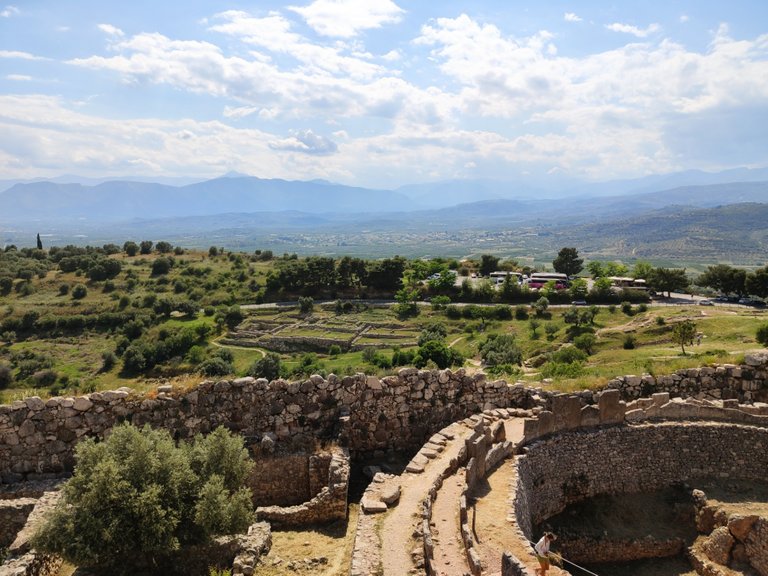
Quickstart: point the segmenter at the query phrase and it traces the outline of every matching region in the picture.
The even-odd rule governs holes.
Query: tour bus
[[[539,289],[544,286],[547,282],[554,281],[556,289],[560,290],[563,289],[567,289],[569,285],[569,280],[567,275],[563,273],[547,272],[533,272],[526,282],[530,289]]]
[[[518,272],[506,271],[494,271],[489,274],[491,280],[497,287],[503,284],[507,276],[511,277],[511,280],[517,283],[517,284],[521,284],[523,280],[523,274]]]
[[[618,277],[614,276],[608,278],[611,282],[611,287],[616,291],[620,291],[624,289],[628,289],[642,291],[648,291],[648,287],[645,280],[628,277]]]

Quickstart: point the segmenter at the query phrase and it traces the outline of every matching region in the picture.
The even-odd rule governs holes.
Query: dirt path
[[[470,571],[466,559],[464,546],[460,536],[459,519],[459,501],[464,484],[463,468],[457,474],[446,479],[435,500],[432,510],[433,538],[435,546],[434,551],[434,566],[437,574],[441,576],[462,576]]]
[[[384,517],[381,523],[381,553],[384,576],[405,576],[414,568],[411,556],[412,550],[422,545],[413,536],[421,521],[421,504],[432,485],[450,459],[456,457],[464,444],[463,437],[470,429],[460,423],[455,423],[449,428],[456,436],[437,457],[426,465],[423,474],[402,474],[401,495],[397,506]]]

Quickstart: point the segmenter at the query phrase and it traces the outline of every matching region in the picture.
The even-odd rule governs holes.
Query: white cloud
[[[259,108],[251,106],[241,106],[237,107],[225,106],[223,114],[225,117],[238,119],[246,117],[258,112],[259,112]]]
[[[393,49],[388,52],[380,57],[384,60],[388,62],[394,62],[399,60],[403,57],[399,50]]]
[[[31,76],[27,75],[14,74],[10,74],[6,76],[6,79],[13,81],[30,81],[34,79]]]
[[[110,24],[103,23],[97,25],[98,29],[110,36],[119,37],[124,37],[124,32],[120,29]]]
[[[338,149],[337,144],[331,140],[313,132],[310,128],[306,130],[298,131],[289,137],[268,143],[271,149],[281,151],[300,152],[305,154],[316,155],[327,155],[336,153]]]
[[[31,54],[27,52],[17,51],[10,51],[0,50],[0,58],[14,59],[33,60],[49,60],[46,58],[42,57]]]
[[[566,12],[564,15],[564,20],[570,22],[581,22],[583,19],[576,14],[572,12]]]
[[[679,22],[681,23],[685,23],[689,22],[690,19],[688,15],[686,14],[681,14],[679,18]]]
[[[292,6],[288,8],[299,14],[306,20],[307,24],[319,34],[326,36],[349,38],[357,35],[363,30],[378,28],[385,24],[390,24],[399,22],[404,11],[391,0],[316,0],[307,6],[302,7]]]
[[[654,22],[644,29],[639,28],[628,24],[618,23],[613,23],[604,26],[611,31],[630,34],[639,38],[645,38],[654,33],[660,30],[660,25]]]
[[[7,18],[20,14],[20,10],[15,6],[11,5],[7,5],[5,8],[0,11],[0,17]]]

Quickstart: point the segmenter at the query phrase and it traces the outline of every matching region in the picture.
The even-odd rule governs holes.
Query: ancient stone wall
[[[326,380],[316,375],[302,382],[275,381],[270,383],[263,379],[243,378],[231,381],[205,382],[192,390],[158,394],[156,398],[135,396],[125,389],[97,393],[75,398],[55,398],[45,401],[35,397],[0,407],[0,480],[5,483],[44,478],[64,474],[73,469],[73,448],[83,437],[102,436],[117,423],[125,421],[171,430],[176,438],[188,438],[197,433],[208,433],[220,424],[255,441],[267,434],[298,445],[312,445],[316,438],[338,438],[356,456],[368,455],[378,451],[417,449],[429,435],[443,426],[477,412],[485,407],[532,406],[534,402],[530,389],[501,381],[488,382],[483,374],[469,376],[463,371],[423,371],[404,369],[397,375],[381,379],[359,375],[341,378],[331,375]]]
[[[254,467],[249,482],[249,486],[253,494],[253,501],[255,506],[291,506],[307,501],[319,492],[320,487],[313,494],[310,489],[309,468],[310,454],[302,453],[276,456],[259,456],[254,459]],[[289,478],[290,482],[285,481]]]
[[[768,395],[768,353],[748,356],[744,365],[683,370],[670,377],[624,377],[608,384],[617,390],[614,395],[585,392],[574,398],[562,398],[518,384],[487,380],[484,374],[467,375],[463,369],[438,371],[403,369],[396,375],[379,379],[361,374],[342,378],[313,376],[304,381],[292,382],[245,378],[229,381],[205,382],[190,390],[162,393],[154,397],[135,396],[126,389],[96,393],[76,398],[55,398],[45,401],[35,397],[0,406],[0,481],[7,483],[66,474],[73,467],[73,448],[82,437],[103,436],[114,424],[124,421],[171,430],[178,439],[209,432],[220,424],[255,441],[266,434],[299,445],[310,445],[317,438],[335,438],[348,447],[353,457],[364,457],[392,450],[416,450],[434,432],[457,420],[490,408],[531,408],[543,402],[552,404],[554,417],[539,417],[534,428],[527,429],[527,438],[583,425],[617,423],[624,420],[624,411],[632,408],[620,402],[620,397],[631,398],[647,389],[669,386],[672,394],[701,398],[730,398],[756,402]]]
[[[518,492],[518,521],[530,540],[532,526],[561,511],[569,504],[600,494],[618,494],[656,490],[676,482],[711,477],[764,481],[768,462],[768,450],[749,450],[744,447],[768,445],[768,429],[724,423],[690,423],[665,422],[656,424],[626,425],[562,433],[529,445],[525,454],[518,459]]]
[[[25,525],[28,517],[36,504],[36,500],[32,498],[20,498],[12,500],[0,500],[0,550],[7,549],[16,537],[16,535]]]

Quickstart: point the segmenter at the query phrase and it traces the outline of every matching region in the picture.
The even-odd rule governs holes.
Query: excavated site
[[[179,441],[222,425],[243,435],[256,463],[251,479],[258,520],[246,534],[220,539],[201,549],[185,550],[181,573],[207,575],[208,565],[228,566],[235,575],[256,574],[277,562],[270,553],[272,532],[345,521],[359,478],[363,479],[350,566],[323,573],[321,559],[307,558],[295,573],[400,576],[408,575],[533,575],[537,564],[531,545],[547,529],[559,534],[553,549],[564,561],[548,574],[695,575],[768,575],[768,352],[747,355],[744,364],[704,367],[662,376],[625,376],[614,379],[601,390],[564,395],[457,371],[402,370],[392,377],[312,377],[301,383],[248,378],[204,383],[188,391],[161,386],[156,397],[139,396],[125,389],[72,398],[30,398],[0,407],[0,551],[5,551],[0,576],[57,575],[62,560],[35,551],[29,546],[30,535],[58,497],[58,488],[74,468],[74,447],[83,437],[102,437],[121,421],[169,429]]]

